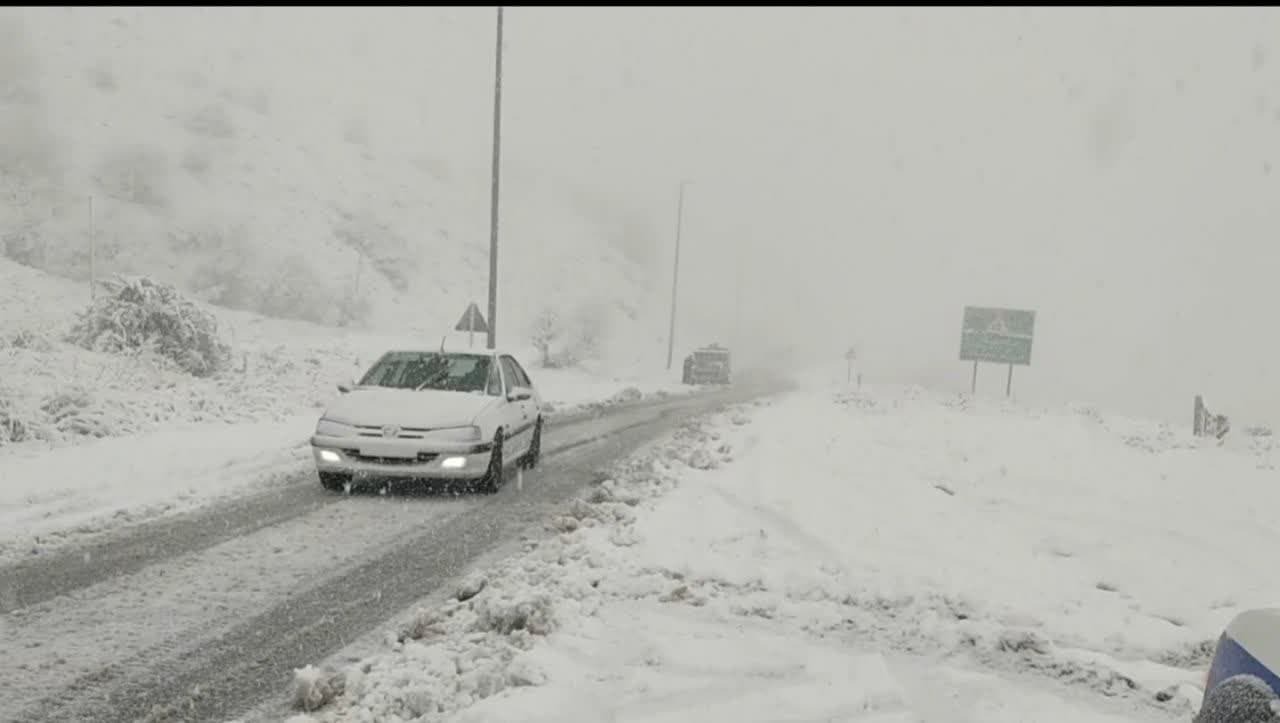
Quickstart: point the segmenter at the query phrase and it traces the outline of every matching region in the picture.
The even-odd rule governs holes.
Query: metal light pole
[[[493,126],[490,235],[487,348],[493,350],[496,344],[499,209],[500,177],[502,70],[503,48],[503,7],[498,5],[496,19],[496,35]]]
[[[683,212],[686,181],[681,181],[679,190],[675,239],[675,250],[674,257],[668,344],[667,369],[671,370],[673,358],[677,307],[678,277]]]
[[[742,344],[742,332],[741,328],[742,314],[742,299],[744,268],[743,258],[745,249],[739,248],[737,255],[735,287],[735,304],[733,334],[733,342],[735,346],[735,352],[740,351]]]

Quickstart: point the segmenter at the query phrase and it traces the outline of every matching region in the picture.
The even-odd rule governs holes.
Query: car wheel
[[[352,477],[350,473],[326,472],[319,472],[319,478],[322,485],[326,490],[337,492],[342,492],[351,481]]]
[[[521,461],[521,466],[525,469],[533,469],[540,463],[541,449],[542,420],[540,416],[536,421],[529,450],[526,453]]]
[[[500,429],[494,437],[489,466],[484,475],[477,486],[480,492],[488,494],[496,493],[505,481],[505,468],[503,454],[503,436]]]

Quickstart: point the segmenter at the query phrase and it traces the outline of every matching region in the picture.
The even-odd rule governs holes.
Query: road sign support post
[[[1011,397],[1012,391],[1013,367],[1017,365],[1030,365],[1035,323],[1035,311],[1001,308],[965,307],[961,339],[960,360],[972,362],[971,394],[976,394],[978,367],[982,362],[1007,365],[1006,397]]]

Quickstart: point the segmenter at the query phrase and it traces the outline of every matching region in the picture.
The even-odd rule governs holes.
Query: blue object
[[[1249,675],[1254,676],[1266,683],[1276,695],[1280,696],[1280,640],[1280,609],[1260,609],[1240,613],[1228,625],[1218,640],[1205,685],[1205,699],[1213,689],[1224,681],[1236,675]]]

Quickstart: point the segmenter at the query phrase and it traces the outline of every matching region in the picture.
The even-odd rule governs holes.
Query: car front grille
[[[346,449],[342,452],[349,458],[362,463],[382,465],[399,465],[425,463],[433,461],[439,457],[440,453],[428,452],[419,452],[415,458],[391,457],[364,455],[357,449]]]
[[[426,428],[401,427],[399,433],[396,438],[401,439],[423,439],[432,429]],[[383,438],[382,426],[361,425],[356,427],[357,435],[362,437]]]

